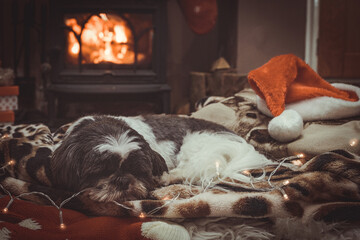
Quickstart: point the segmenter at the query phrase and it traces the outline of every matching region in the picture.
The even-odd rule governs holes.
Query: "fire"
[[[83,30],[81,30],[81,25],[76,18],[69,18],[65,20],[65,24],[73,30],[68,32],[67,38],[68,44],[68,54],[70,58],[70,62],[77,64],[78,56],[80,52],[80,45],[75,33],[79,36],[81,35],[81,47],[83,63],[88,64],[95,64],[109,62],[119,64],[133,64],[135,55],[133,49],[133,38],[132,33],[127,26],[125,21],[119,17],[110,14],[100,13],[101,14],[91,16],[84,26]],[[144,60],[144,54],[138,53],[138,61]]]
[[[79,43],[75,42],[74,42],[71,48],[71,53],[74,54],[74,55],[79,53],[80,47]]]
[[[115,41],[118,43],[126,43],[128,40],[126,35],[125,34],[125,30],[124,26],[117,25],[114,27],[115,37]]]

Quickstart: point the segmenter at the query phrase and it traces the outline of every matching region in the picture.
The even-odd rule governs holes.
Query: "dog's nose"
[[[129,184],[130,186],[131,180],[127,177],[120,177],[122,178],[118,178],[116,182],[116,185],[119,190],[125,190],[129,189]]]

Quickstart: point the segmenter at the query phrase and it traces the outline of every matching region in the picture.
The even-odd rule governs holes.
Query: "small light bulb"
[[[242,171],[243,174],[250,175],[250,171],[246,170]]]
[[[16,161],[15,163],[15,160],[10,160],[7,164],[11,166],[15,165]]]
[[[60,224],[60,229],[64,230],[65,228],[66,230],[66,225],[63,223]]]
[[[296,155],[298,156],[296,157],[300,158],[304,158],[306,156],[302,153]]]
[[[356,146],[358,143],[358,139],[352,139],[349,141],[349,145],[352,147]]]
[[[9,212],[8,211],[8,208],[4,208],[3,211],[5,213]]]
[[[9,137],[9,134],[5,133],[2,137],[1,135],[1,139],[5,139]]]
[[[162,200],[170,200],[171,198],[169,196],[165,196]]]
[[[216,168],[216,174],[219,176],[220,175],[219,170],[219,162],[217,161],[215,162]]]
[[[145,218],[146,217],[144,213],[142,211],[139,216],[139,218]]]
[[[285,194],[287,193],[283,194],[283,198],[286,200],[289,200],[289,198],[287,194]]]
[[[289,180],[285,180],[283,183],[283,185],[288,185],[290,183]]]

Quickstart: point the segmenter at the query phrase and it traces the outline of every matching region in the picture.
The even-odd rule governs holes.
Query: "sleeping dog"
[[[239,172],[241,170],[261,167],[269,163],[267,159],[256,151],[240,137],[224,127],[208,121],[186,117],[167,115],[153,115],[133,117],[123,117],[98,115],[82,117],[70,125],[61,144],[56,147],[51,162],[54,186],[68,191],[77,192],[85,189],[94,201],[116,201],[120,202],[147,198],[150,192],[161,184],[168,184],[180,181],[192,184],[210,184],[215,182],[216,177],[229,177],[241,181],[248,181],[247,177]]]

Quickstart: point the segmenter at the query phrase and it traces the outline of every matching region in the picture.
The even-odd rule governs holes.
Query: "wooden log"
[[[248,81],[246,75],[237,73],[232,69],[227,69],[225,70],[217,70],[211,73],[197,72],[191,72],[190,75],[190,111],[193,111],[196,102],[207,96],[220,96],[227,97],[232,96],[238,92],[249,86]]]
[[[246,87],[248,86],[248,82],[247,77],[243,75],[239,75],[238,73],[224,73],[222,76],[221,83],[222,81],[221,91],[222,95],[220,96],[228,97],[233,95],[238,92],[242,90]]]

